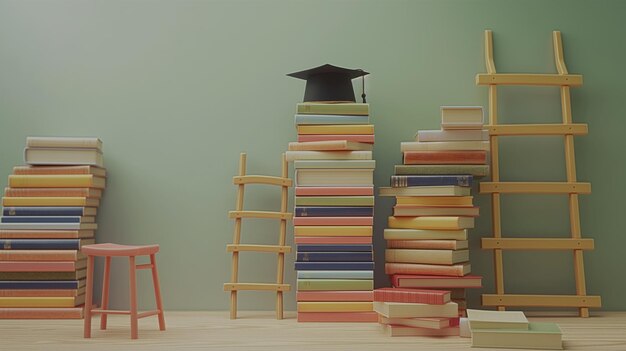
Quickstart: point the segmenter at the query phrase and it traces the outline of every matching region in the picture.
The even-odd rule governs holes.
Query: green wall
[[[576,138],[576,157],[579,180],[592,182],[593,193],[580,199],[583,236],[595,239],[596,250],[585,254],[588,294],[601,294],[605,310],[624,310],[623,248],[626,238],[618,220],[622,214],[626,172],[622,150],[626,149],[622,63],[626,61],[623,18],[626,2],[618,1],[224,1],[0,1],[0,176],[3,187],[13,165],[21,164],[26,135],[99,136],[103,141],[109,183],[98,217],[98,241],[134,244],[160,243],[158,259],[165,305],[170,310],[228,309],[228,299],[221,286],[230,276],[230,256],[224,246],[232,240],[232,222],[226,215],[234,206],[236,189],[231,183],[241,151],[248,151],[250,173],[279,174],[281,153],[296,136],[293,123],[295,104],[302,98],[304,84],[284,74],[325,63],[366,69],[368,99],[376,129],[376,186],[386,185],[396,163],[400,163],[399,142],[411,140],[418,129],[438,129],[440,104],[487,104],[487,88],[474,86],[474,74],[485,71],[483,55],[483,29],[494,29],[496,65],[500,72],[555,72],[550,31],[561,29],[569,72],[584,74],[584,87],[572,90],[574,122],[589,123],[589,136]],[[572,293],[574,289],[571,253],[510,253],[505,255],[506,289],[510,292]],[[513,138],[501,142],[502,180],[565,180],[562,139],[547,137],[534,140]],[[503,197],[503,232],[508,236],[541,235],[566,236],[569,228],[566,197]],[[503,88],[499,95],[501,123],[526,123],[561,120],[558,88]],[[493,292],[492,253],[480,250],[480,236],[490,236],[490,206],[487,196],[477,195],[482,214],[470,236],[473,273],[484,275],[484,292]],[[241,280],[271,281],[275,276],[274,257],[249,254],[242,259]],[[269,243],[275,241],[278,225],[261,221],[244,224],[244,238]],[[247,207],[260,210],[279,203],[279,193],[263,188],[247,192]],[[376,255],[383,258],[382,231],[393,201],[381,197],[376,204]],[[127,302],[126,262],[114,263],[113,305]],[[273,294],[241,294],[240,309],[273,309]],[[141,277],[140,297],[143,308],[153,303],[148,275]],[[293,256],[286,261],[286,281],[294,283]],[[377,287],[387,284],[381,260],[376,273]],[[294,293],[287,294],[286,308],[295,309]],[[478,292],[472,293],[471,305],[479,306]]]

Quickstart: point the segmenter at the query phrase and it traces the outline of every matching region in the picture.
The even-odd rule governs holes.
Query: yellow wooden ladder
[[[290,284],[283,284],[284,276],[284,263],[285,253],[291,253],[291,247],[285,245],[287,220],[292,219],[292,213],[287,213],[288,189],[292,184],[292,180],[288,178],[288,165],[285,158],[285,154],[282,155],[282,170],[281,177],[252,175],[246,175],[246,153],[240,153],[239,174],[233,178],[233,184],[238,185],[236,205],[236,211],[229,211],[229,218],[235,219],[233,240],[233,244],[227,245],[227,251],[232,253],[232,268],[231,281],[224,284],[224,291],[231,291],[230,319],[237,319],[237,292],[242,290],[255,291],[276,291],[276,319],[283,319],[283,292],[290,290]],[[278,255],[276,283],[238,283],[239,261],[239,253],[244,251],[253,252],[275,253]],[[280,220],[279,245],[260,245],[240,244],[242,222],[242,218],[255,218],[276,219]],[[282,191],[280,212],[264,211],[243,211],[245,185],[260,184],[280,186]]]
[[[485,56],[487,73],[476,75],[476,85],[487,85],[489,89],[489,125],[484,126],[489,130],[491,149],[491,167],[492,181],[480,183],[480,193],[491,194],[492,206],[492,224],[493,238],[482,238],[482,249],[494,250],[495,282],[496,294],[482,294],[482,303],[486,306],[497,306],[499,311],[511,306],[536,307],[577,307],[581,317],[589,317],[588,308],[601,306],[601,296],[587,296],[586,291],[583,258],[583,250],[590,250],[594,248],[594,239],[581,239],[578,194],[588,194],[592,191],[590,183],[577,182],[573,135],[587,135],[587,124],[572,124],[570,87],[582,86],[582,76],[568,73],[563,57],[561,35],[559,31],[553,31],[553,42],[555,62],[558,74],[508,74],[496,73],[493,55],[493,45],[492,32],[488,29],[485,33]],[[573,250],[576,295],[560,295],[504,294],[503,250]],[[540,136],[542,135],[563,135],[565,144],[566,182],[500,182],[498,152],[498,136]],[[501,231],[500,194],[566,194],[569,199],[571,238],[503,238]],[[497,97],[497,85],[554,86],[560,88],[562,115],[562,124],[518,124],[508,125],[498,124]]]

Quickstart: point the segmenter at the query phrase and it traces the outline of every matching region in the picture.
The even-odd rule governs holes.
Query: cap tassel
[[[361,76],[362,80],[362,93],[361,95],[363,104],[364,103],[366,103],[366,99],[365,86],[364,76]]]

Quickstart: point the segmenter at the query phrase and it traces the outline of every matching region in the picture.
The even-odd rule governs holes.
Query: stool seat
[[[99,244],[85,245],[81,248],[82,253],[86,255],[97,256],[134,256],[151,255],[157,253],[159,250],[159,245],[143,245],[139,246],[131,245],[123,245],[111,243],[103,243]]]

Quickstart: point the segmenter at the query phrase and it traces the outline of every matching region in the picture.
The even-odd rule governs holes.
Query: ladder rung
[[[160,310],[150,310],[152,311],[147,311],[138,313],[137,316],[138,319],[155,315],[158,315],[160,312]]]
[[[588,128],[587,124],[515,124],[509,125],[485,125],[484,128],[487,129],[490,135],[505,136],[530,136],[537,135],[535,136],[546,135],[584,135],[588,134]]]
[[[480,182],[480,193],[498,193],[521,194],[570,194],[574,193],[579,194],[591,194],[591,183],[585,183],[553,182]]]
[[[283,219],[287,220],[292,218],[292,213],[284,212],[262,211],[229,211],[229,218],[251,218],[274,219]]]
[[[290,284],[261,283],[224,283],[224,291],[252,290],[273,291],[290,291]]]
[[[261,184],[272,185],[292,187],[292,179],[279,177],[271,176],[246,175],[247,176],[237,176],[233,177],[233,183],[237,185],[244,184]]]
[[[476,85],[520,85],[543,86],[581,86],[583,82],[582,75],[575,75],[569,74],[565,75],[557,74],[509,74],[495,73],[493,74],[485,73],[476,75]]]
[[[118,310],[98,309],[94,309],[90,312],[93,314],[111,314],[126,315],[130,315],[131,312],[126,310]]]
[[[482,304],[485,306],[514,306],[537,307],[588,307],[597,308],[601,307],[601,300],[600,296],[588,296],[566,295],[535,295],[505,294],[501,295],[495,294],[482,294]]]
[[[287,253],[291,253],[291,246],[263,245],[238,244],[227,244],[227,252],[239,252],[243,251],[260,252]]]
[[[556,238],[482,238],[482,249],[498,249],[521,250],[590,250],[594,249],[594,239],[588,239]]]
[[[140,265],[136,265],[136,269],[140,269],[138,270],[145,269],[152,269],[153,267],[153,265],[151,264],[138,264]]]

